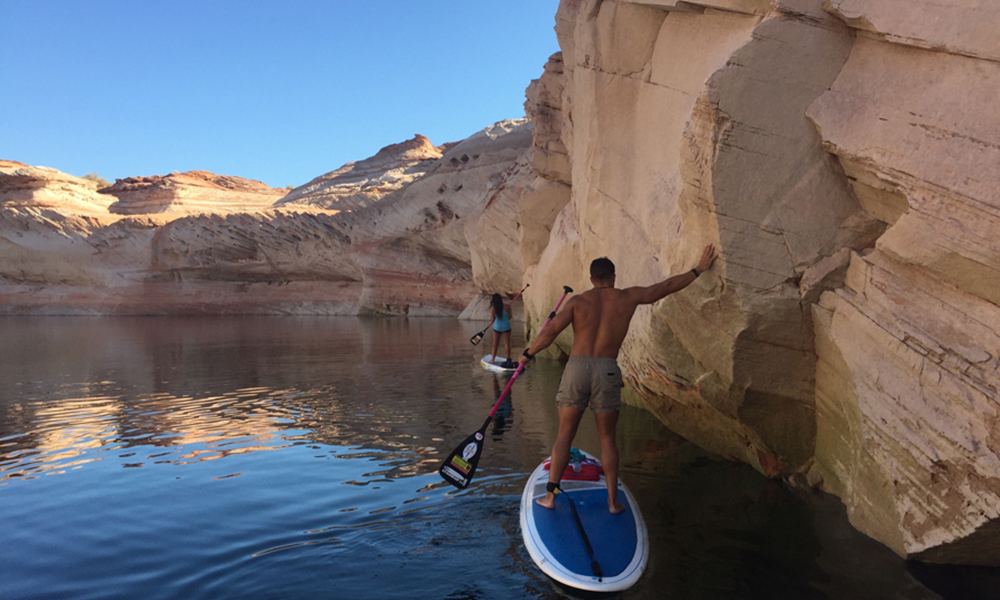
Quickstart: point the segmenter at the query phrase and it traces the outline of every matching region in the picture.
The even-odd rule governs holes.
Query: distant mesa
[[[417,134],[412,138],[403,142],[386,146],[373,156],[360,161],[350,162],[335,170],[320,176],[290,192],[275,204],[280,207],[293,205],[348,211],[369,206],[391,193],[401,189],[424,175],[439,158],[456,143],[435,146],[423,135]]]
[[[113,195],[118,200],[110,205],[109,211],[116,214],[127,215],[166,213],[184,213],[188,214],[245,212],[269,208],[286,194],[288,190],[273,188],[259,181],[195,170],[182,173],[118,179],[114,185],[100,190],[101,194]]]

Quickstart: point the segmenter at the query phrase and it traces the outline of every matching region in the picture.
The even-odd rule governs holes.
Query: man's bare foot
[[[617,499],[613,501],[609,499],[608,503],[609,507],[610,514],[618,514],[622,512],[626,507],[617,500]]]
[[[540,498],[536,500],[536,503],[541,506],[548,509],[553,509],[555,504],[555,493],[548,492],[544,498]]]

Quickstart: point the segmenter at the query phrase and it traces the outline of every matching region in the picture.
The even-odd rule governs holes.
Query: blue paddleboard
[[[565,493],[556,494],[555,508],[547,509],[536,504],[535,500],[545,496],[549,473],[544,462],[536,468],[527,481],[521,498],[520,519],[523,540],[532,559],[546,575],[565,585],[576,589],[599,592],[623,591],[636,583],[646,567],[649,551],[647,529],[634,498],[626,486],[618,481],[618,500],[625,505],[625,510],[617,515],[609,514],[607,503],[607,490],[603,473],[595,480],[572,480],[564,476],[560,486]],[[592,560],[587,551],[566,495],[573,499],[581,522],[594,552],[593,559],[599,564],[602,576],[593,573]],[[583,453],[588,464],[599,463],[591,454]]]
[[[512,360],[513,366],[508,367],[504,367],[502,363],[506,362],[506,357],[495,357],[492,355],[488,354],[481,359],[481,365],[488,370],[501,373],[512,373],[517,370],[518,360]]]

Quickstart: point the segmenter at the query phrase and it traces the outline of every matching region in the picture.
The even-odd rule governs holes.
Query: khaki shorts
[[[589,405],[593,413],[601,413],[618,411],[621,405],[621,390],[624,386],[620,369],[615,358],[570,356],[562,377],[556,400],[558,407],[571,406],[583,411]]]

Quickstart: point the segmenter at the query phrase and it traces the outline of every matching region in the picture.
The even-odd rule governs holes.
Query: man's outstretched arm
[[[563,308],[539,334],[526,350],[532,357],[549,346],[556,338],[572,321],[573,308],[577,302],[575,297],[568,300]],[[522,364],[530,360],[526,355],[522,354],[519,360]]]
[[[717,256],[715,245],[709,244],[705,248],[697,267],[693,270],[669,278],[656,284],[644,287],[638,286],[624,290],[639,304],[651,304],[671,294],[683,289],[692,283],[697,278],[699,274],[710,268]]]

